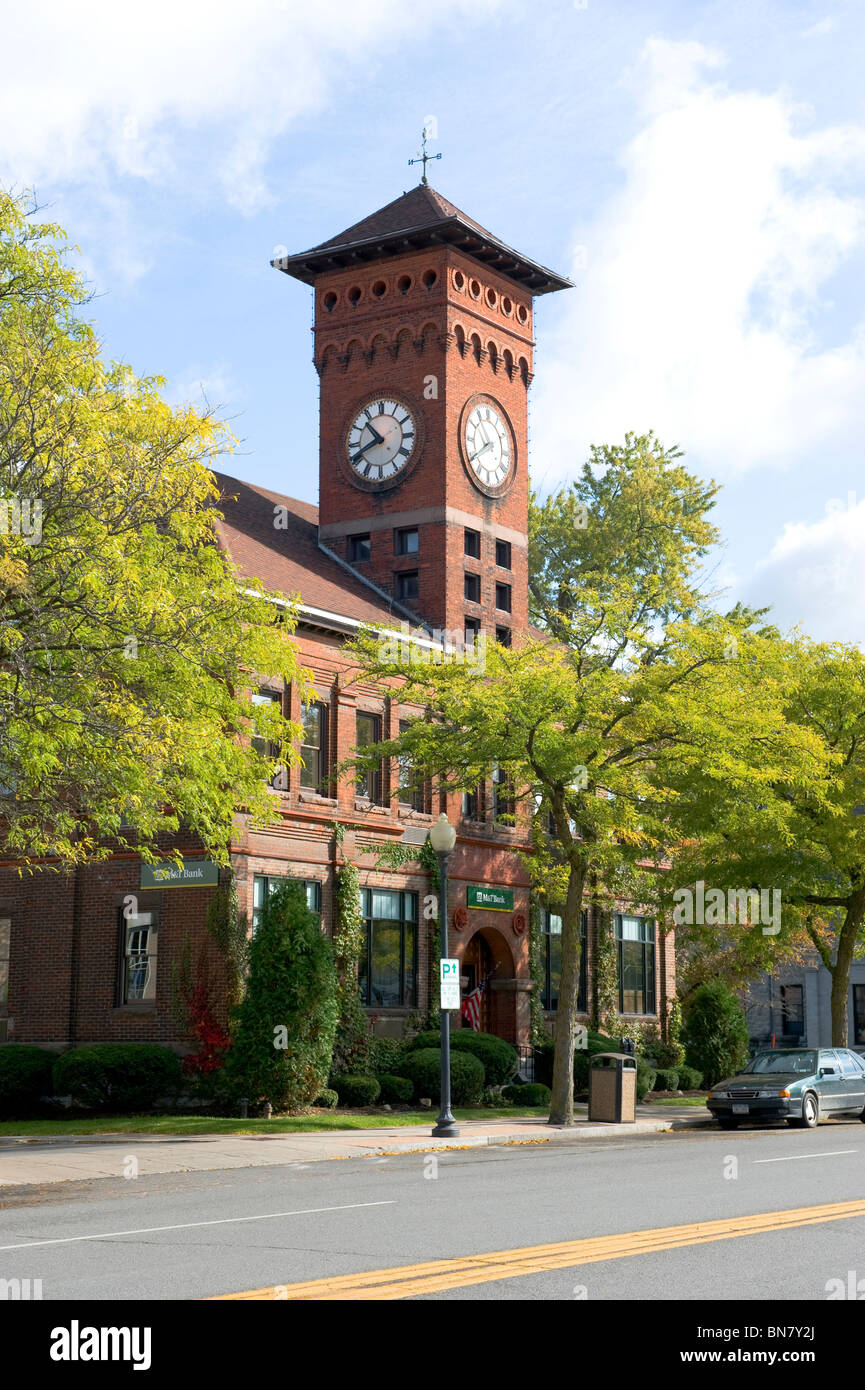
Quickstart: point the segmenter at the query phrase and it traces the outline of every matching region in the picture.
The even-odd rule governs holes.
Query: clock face
[[[383,397],[372,400],[358,413],[349,430],[347,440],[347,450],[350,466],[359,478],[374,483],[394,478],[406,467],[415,446],[416,429],[412,413],[400,402]]]
[[[484,487],[500,487],[508,477],[511,466],[511,446],[509,433],[501,416],[491,404],[479,402],[471,410],[465,422],[465,448],[468,461],[473,473]]]

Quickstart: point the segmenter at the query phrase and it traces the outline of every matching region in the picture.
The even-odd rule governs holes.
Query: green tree
[[[273,705],[252,705],[249,684],[290,680],[298,675],[290,622],[274,622],[275,607],[253,581],[239,585],[219,541],[216,485],[208,463],[232,442],[222,424],[191,408],[172,409],[160,398],[161,378],[137,379],[125,365],[103,362],[94,330],[81,314],[88,299],[82,279],[69,265],[61,229],[34,221],[24,201],[0,194],[0,850],[23,866],[49,858],[60,868],[105,856],[106,840],[159,859],[158,838],[185,825],[213,856],[226,863],[236,805],[243,804],[257,821],[273,816],[273,798],[266,781],[276,762],[287,760],[293,731]]]
[[[509,781],[518,819],[534,821],[534,851],[527,856],[532,876],[550,902],[562,905],[562,956],[550,1120],[554,1125],[573,1122],[573,1046],[578,1018],[581,911],[588,901],[610,912],[621,899],[649,908],[658,900],[658,861],[670,833],[663,775],[687,747],[709,749],[719,768],[746,760],[766,709],[750,690],[746,699],[730,675],[729,644],[746,641],[754,615],[737,611],[725,618],[712,611],[699,593],[693,571],[717,533],[706,519],[716,490],[699,482],[651,436],[628,436],[623,447],[595,449],[578,482],[530,510],[531,615],[544,636],[519,639],[511,649],[488,644],[484,676],[473,665],[405,659],[398,646],[367,633],[356,647],[367,672],[385,682],[397,675],[405,684],[403,697],[428,708],[428,719],[416,719],[398,739],[358,753],[361,764],[404,753],[421,777],[435,776],[450,790],[471,790],[498,765]]]
[[[331,1063],[338,1015],[337,988],[332,946],[322,932],[318,918],[307,906],[303,886],[287,880],[268,896],[250,945],[247,990],[236,1014],[234,1040],[226,1062],[225,1075],[230,1090],[237,1096],[244,1095],[255,1105],[269,1101],[276,1111],[289,1110],[311,1104],[325,1087]]]
[[[736,1073],[747,1058],[748,1030],[743,1009],[734,995],[721,981],[701,985],[690,1001],[682,1032],[688,1063],[703,1073],[705,1083],[710,1086]]]
[[[781,902],[780,921],[767,924],[752,911],[744,926],[695,924],[688,932],[702,951],[720,949],[728,979],[737,968],[741,977],[774,967],[782,952],[801,951],[803,939],[812,946],[831,976],[832,1043],[843,1046],[848,1042],[848,999],[852,961],[865,944],[865,656],[852,645],[816,643],[797,633],[783,641],[775,633],[750,645],[751,686],[774,687],[777,715],[784,727],[764,731],[763,748],[768,739],[785,740],[793,755],[780,759],[771,756],[761,767],[760,776],[724,775],[709,761],[686,760],[678,769],[675,817],[679,835],[671,883],[688,884],[700,877],[722,889],[762,890],[765,900]]]

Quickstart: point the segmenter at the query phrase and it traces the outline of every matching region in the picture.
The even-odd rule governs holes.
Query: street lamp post
[[[440,959],[448,959],[447,865],[456,840],[456,833],[443,812],[429,832],[430,843],[438,859],[440,883]],[[441,1063],[440,1112],[435,1126],[432,1131],[432,1137],[453,1137],[459,1134],[451,1109],[450,1046],[450,1019],[448,1009],[440,1008],[441,1047]]]

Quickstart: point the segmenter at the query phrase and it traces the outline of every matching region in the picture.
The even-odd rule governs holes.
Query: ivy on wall
[[[335,907],[333,940],[337,982],[338,1022],[333,1055],[332,1072],[338,1074],[362,1072],[368,1063],[369,1043],[369,1029],[360,994],[358,967],[364,943],[364,932],[360,898],[360,878],[357,865],[347,860],[337,869],[335,887]],[[335,825],[336,845],[341,846],[344,839],[343,826]]]
[[[529,923],[529,952],[530,974],[533,986],[530,995],[530,1044],[537,1045],[549,1038],[544,1016],[543,995],[545,984],[545,965],[542,948],[543,940],[541,928],[541,907],[536,893],[532,892],[530,896]]]
[[[606,913],[602,913],[598,925],[595,958],[595,1004],[593,1022],[594,1029],[610,1037],[621,1030],[618,1009],[618,973],[616,945],[613,938],[611,917]]]
[[[439,990],[440,935],[440,896],[441,884],[438,858],[427,838],[421,846],[398,843],[386,844],[377,848],[377,866],[384,865],[390,868],[398,868],[408,863],[418,863],[430,877],[434,900],[432,904],[425,900],[420,910],[419,933],[425,926],[428,933],[427,943],[428,971],[426,996],[428,1001],[427,1010],[420,1010],[408,1020],[408,1029],[413,1030],[434,1029],[440,1027]]]

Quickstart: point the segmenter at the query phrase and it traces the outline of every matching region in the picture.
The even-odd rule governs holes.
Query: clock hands
[[[492,441],[488,441],[471,457],[471,461],[474,462],[485,452],[493,447]]]
[[[357,452],[353,455],[351,460],[352,464],[358,463],[368,449],[374,445],[384,443],[384,437],[377,432],[372,424],[368,422],[366,428],[368,428],[374,437]]]

